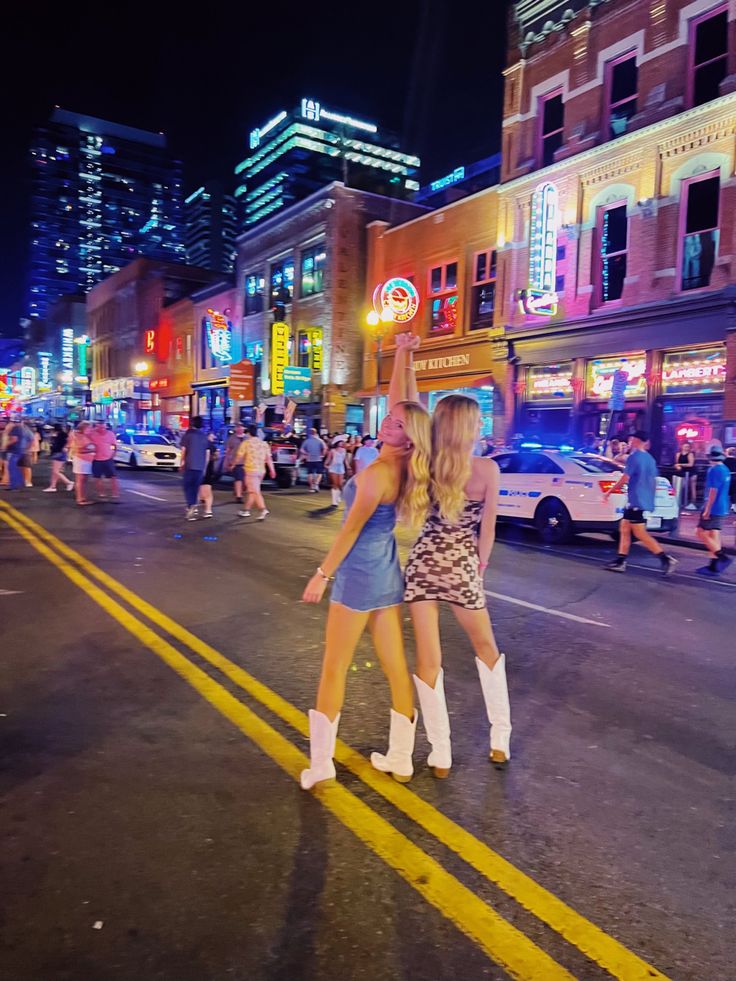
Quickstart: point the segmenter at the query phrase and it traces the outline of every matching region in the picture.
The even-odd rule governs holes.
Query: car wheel
[[[558,544],[567,542],[572,538],[574,529],[572,520],[568,511],[564,504],[558,498],[549,498],[540,503],[536,511],[534,519],[535,528],[544,542],[548,544]]]
[[[133,452],[129,458],[129,467],[134,470],[138,468],[138,465],[136,456]]]
[[[292,479],[288,471],[277,471],[276,482],[277,486],[282,489],[286,489],[292,487]]]

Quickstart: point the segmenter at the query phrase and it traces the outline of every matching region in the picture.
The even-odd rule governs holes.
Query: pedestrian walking
[[[225,453],[223,463],[223,471],[232,474],[234,483],[233,488],[236,503],[243,505],[244,470],[242,463],[236,463],[237,453],[245,437],[245,426],[237,423],[233,433],[228,438],[225,445]]]
[[[730,494],[731,472],[725,464],[726,456],[723,450],[717,447],[712,447],[708,455],[709,467],[705,487],[705,500],[696,533],[710,555],[711,560],[708,565],[697,570],[700,575],[716,576],[725,571],[734,560],[726,554],[721,542],[721,531],[724,518],[728,515],[730,507]]]
[[[330,480],[332,504],[333,507],[338,507],[342,499],[342,492],[345,480],[346,462],[346,453],[345,444],[343,440],[339,439],[332,445],[326,456],[325,463]]]
[[[104,420],[98,418],[89,433],[91,441],[95,444],[95,452],[92,464],[92,474],[95,479],[98,499],[104,499],[103,486],[103,480],[110,480],[111,484],[110,500],[119,502],[119,485],[114,458],[117,445],[115,435],[107,426]]]
[[[404,370],[405,352],[397,349],[389,395],[389,411],[381,423],[380,436],[383,444],[378,460],[348,482],[345,491],[346,513],[340,532],[302,594],[304,603],[319,603],[329,581],[333,583],[327,623],[324,657],[315,709],[309,711],[310,743],[310,767],[301,773],[301,785],[306,791],[319,782],[336,777],[333,757],[349,667],[362,634],[368,625],[378,657],[390,685],[391,697],[389,748],[386,754],[371,754],[371,764],[404,783],[413,775],[412,757],[417,720],[412,685],[404,655],[401,616],[403,585],[394,531],[398,514],[410,525],[420,525],[428,506],[430,432],[429,417],[421,404],[398,400],[396,376]]]
[[[180,469],[182,473],[184,494],[186,503],[185,517],[189,522],[197,519],[197,505],[199,497],[199,490],[207,463],[208,443],[208,438],[203,429],[203,418],[199,416],[193,416],[190,425],[181,440],[181,458]]]
[[[7,429],[7,462],[9,478],[8,490],[17,490],[32,487],[31,452],[33,441],[33,432],[27,424],[21,419],[14,420]]]
[[[240,517],[250,517],[252,507],[258,507],[260,511],[257,520],[264,520],[269,513],[264,500],[261,489],[261,484],[267,468],[271,479],[275,479],[276,475],[270,445],[258,437],[258,427],[252,424],[248,429],[248,435],[244,440],[238,451],[236,460],[244,466],[245,487],[247,495],[244,508],[238,513]]]
[[[219,458],[219,452],[214,433],[210,432],[208,436],[207,461],[201,484],[199,488],[199,502],[204,507],[203,518],[213,518],[213,486],[217,479],[217,462]]]
[[[80,421],[70,437],[69,445],[75,482],[76,502],[78,506],[87,506],[94,503],[87,498],[87,481],[92,472],[92,464],[94,459],[96,448],[90,433],[91,427],[89,421]]]
[[[726,458],[723,462],[730,472],[730,493],[731,511],[736,513],[736,447],[730,445],[725,451]]]
[[[659,543],[647,532],[644,512],[653,512],[655,507],[657,468],[655,460],[645,449],[650,437],[644,430],[638,430],[629,437],[630,452],[625,465],[625,470],[618,481],[604,495],[605,499],[626,488],[628,496],[627,504],[619,527],[619,546],[617,558],[605,567],[609,571],[625,574],[632,535],[653,554],[658,557],[665,576],[670,576],[678,563],[677,559],[667,553]]]
[[[318,493],[323,471],[323,461],[327,451],[326,444],[319,436],[316,428],[310,428],[309,433],[300,448],[300,456],[304,462],[307,473],[307,480],[308,488],[311,493]]]
[[[69,434],[60,423],[53,424],[53,434],[49,449],[52,469],[49,486],[45,488],[43,492],[56,492],[59,479],[65,484],[67,491],[72,491],[74,487],[74,482],[68,478],[64,472],[65,465],[68,460],[68,452]]]
[[[483,580],[494,542],[499,481],[499,468],[492,458],[472,455],[482,422],[478,402],[463,395],[451,395],[439,400],[433,415],[430,495],[432,505],[428,518],[409,556],[405,572],[405,602],[409,603],[416,639],[416,672],[414,679],[431,750],[427,761],[435,777],[446,778],[452,765],[451,734],[444,688],[444,675],[439,619],[439,603],[448,603],[473,648],[489,726],[489,759],[498,768],[504,768],[510,759],[511,716],[506,675],[506,658],[498,649],[486,603]]]
[[[363,435],[360,446],[355,450],[353,458],[353,470],[356,475],[376,460],[379,456],[379,452],[375,445],[375,439],[370,435]]]

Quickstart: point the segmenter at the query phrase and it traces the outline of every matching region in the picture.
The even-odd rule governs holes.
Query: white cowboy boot
[[[401,714],[391,709],[390,716],[390,731],[388,752],[384,755],[375,752],[371,754],[371,763],[373,767],[382,772],[391,773],[394,779],[401,783],[409,782],[413,774],[413,764],[412,760],[418,716],[416,710],[412,720]]]
[[[476,657],[476,662],[490,726],[490,751],[489,758],[497,769],[503,769],[511,758],[510,751],[511,717],[505,667],[505,655],[501,654],[493,669],[489,669],[486,664]]]
[[[323,713],[310,709],[309,714],[310,740],[310,768],[302,771],[300,780],[302,789],[309,790],[318,782],[335,779],[336,773],[333,759],[340,716],[340,712],[332,723]]]
[[[444,670],[440,669],[433,689],[414,674],[414,681],[420,703],[426,733],[432,748],[427,761],[436,778],[446,778],[452,765],[451,744],[450,740],[451,732],[444,690]]]

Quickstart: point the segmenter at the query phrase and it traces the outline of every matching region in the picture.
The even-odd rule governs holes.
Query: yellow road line
[[[481,948],[492,961],[502,967],[511,977],[527,981],[575,981],[574,976],[486,904],[410,840],[353,794],[338,784],[321,786],[315,795],[333,815],[459,929]],[[141,643],[159,657],[290,776],[295,779],[309,761],[305,755],[208,675],[45,544],[25,526],[3,511],[0,519],[11,527]]]
[[[517,902],[614,977],[624,981],[667,980],[666,976],[580,914],[415,793],[375,770],[365,758],[339,739],[336,748],[336,759],[364,782]],[[30,518],[0,501],[0,506],[12,511],[17,518],[125,601],[220,671],[233,682],[303,735],[308,735],[308,718],[279,695],[189,631],[138,596]]]

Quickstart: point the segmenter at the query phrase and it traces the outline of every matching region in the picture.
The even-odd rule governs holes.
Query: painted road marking
[[[0,596],[11,595],[16,595],[23,591],[8,590],[4,589],[0,589]]]
[[[609,628],[609,624],[572,614],[538,605],[530,602],[491,591],[485,589],[485,595],[500,600],[554,616],[582,623],[593,625],[600,627]]]
[[[409,789],[376,771],[365,758],[339,739],[335,758],[365,783],[526,909],[616,978],[632,981],[654,978],[667,981],[664,975],[555,896],[463,828]],[[218,670],[276,715],[304,736],[308,736],[308,717],[283,698],[226,657],[113,578],[31,519],[0,501],[0,505],[31,529],[129,604]]]
[[[171,503],[167,499],[153,495],[140,491],[124,487],[123,489],[130,493],[147,498],[158,501],[166,503]]]
[[[575,981],[575,977],[455,878],[437,862],[352,793],[338,784],[321,786],[314,796],[340,821],[459,929],[478,945],[491,960],[520,981]],[[310,761],[302,752],[144,623],[135,617],[12,516],[3,512],[0,517],[142,644],[158,656],[289,775],[295,780]]]

